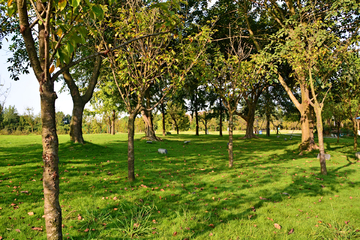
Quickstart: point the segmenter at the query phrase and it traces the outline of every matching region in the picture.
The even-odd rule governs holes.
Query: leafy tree
[[[258,84],[258,78],[261,77],[260,71],[262,67],[256,66],[254,61],[250,61],[249,57],[250,57],[251,48],[240,42],[236,47],[234,43],[230,47],[227,58],[219,52],[212,65],[214,66],[209,75],[209,80],[218,95],[221,97],[222,101],[228,112],[229,118],[228,117],[229,125],[229,142],[228,146],[229,158],[229,167],[233,167],[233,144],[234,114],[236,114],[238,110],[238,105],[241,99],[246,97],[249,89],[253,89],[252,86]],[[249,119],[248,124],[254,122]]]
[[[343,104],[334,109],[339,109],[340,111],[344,109],[347,117],[351,119],[354,138],[354,150],[357,151],[357,139],[358,129],[357,118],[360,114],[360,59],[359,52],[355,51],[350,51],[345,58],[345,60],[341,66],[341,71],[339,71],[339,77],[338,75],[340,81],[336,90],[336,96],[342,99]],[[342,115],[336,113],[339,119]]]
[[[35,122],[35,118],[34,109],[32,108],[27,107],[26,110],[25,114],[23,116],[25,120],[30,127],[31,128],[31,132],[34,132]]]
[[[83,74],[81,78],[79,72],[74,73],[76,74],[71,74],[68,69],[63,72],[63,76],[64,80],[70,91],[73,103],[73,108],[71,121],[70,126],[70,139],[72,142],[84,144],[84,140],[82,134],[82,121],[83,113],[85,105],[89,102],[93,94],[94,89],[96,85],[99,75],[101,63],[101,56],[97,56],[94,64],[87,63],[87,67],[83,67],[84,63],[76,68],[82,68],[81,70],[77,70]],[[76,84],[76,82],[73,76],[77,76],[76,80],[80,81],[81,80],[88,83],[86,88],[80,89]],[[92,68],[90,77],[87,71],[86,73],[87,68]],[[85,71],[85,74],[82,72]],[[80,93],[83,92],[83,94]]]
[[[20,119],[20,117],[15,106],[8,106],[10,107],[5,107],[5,109],[3,111],[3,124],[4,128],[8,129],[9,132],[15,131],[18,126]]]
[[[185,105],[178,102],[174,102],[170,101],[167,103],[167,115],[169,116],[168,121],[174,125],[177,133],[178,135],[179,133],[179,131],[182,130],[188,130],[189,126],[189,119],[186,115]]]
[[[160,8],[149,7],[138,1],[127,2],[130,6],[119,11],[120,21],[115,23],[118,40],[126,39],[130,36],[137,36],[145,33],[153,35],[151,38],[138,40],[131,43],[124,49],[120,49],[114,52],[109,52],[109,60],[113,78],[116,83],[120,95],[124,102],[129,117],[128,122],[128,177],[129,181],[135,181],[134,166],[134,124],[137,114],[143,110],[150,111],[160,104],[162,99],[153,105],[150,109],[145,107],[144,103],[148,90],[154,83],[159,81],[161,76],[168,74],[172,82],[164,91],[164,95],[171,92],[176,86],[180,85],[185,75],[194,64],[201,52],[194,47],[199,40],[198,48],[203,48],[208,39],[209,31],[204,31],[199,34],[186,38],[187,42],[192,43],[185,46],[180,42],[175,46],[180,49],[177,56],[175,51],[169,46],[170,41],[176,36],[170,33],[168,28],[174,25],[178,24],[178,18],[170,13],[168,7],[172,8],[171,2],[164,3]],[[129,15],[133,17],[132,25],[128,22],[123,22],[121,18]],[[179,68],[174,64],[179,61],[186,67]],[[167,20],[163,20],[162,16],[170,14]]]
[[[70,59],[75,47],[78,43],[86,42],[88,31],[81,23],[81,19],[91,18],[95,20],[103,17],[104,10],[99,4],[87,2],[87,4],[80,5],[80,1],[74,1],[67,3],[67,1],[56,2],[51,0],[41,1],[27,1],[19,0],[17,1],[1,1],[1,8],[6,10],[11,22],[18,24],[22,39],[21,42],[25,46],[26,52],[24,58],[29,60],[24,62],[30,64],[32,69],[39,84],[39,90],[41,101],[41,111],[42,127],[44,172],[43,176],[44,196],[44,211],[47,235],[48,239],[62,239],[62,221],[60,204],[58,200],[59,192],[58,147],[58,139],[56,131],[55,110],[55,101],[57,97],[54,91],[54,82],[62,72],[84,60],[78,60],[77,63],[70,63]],[[56,66],[64,66],[61,71],[54,72]],[[14,74],[20,73],[15,67]]]
[[[203,123],[204,127],[205,134],[208,134],[208,123],[214,116],[213,112],[212,112],[203,111],[199,113],[199,118],[202,123]]]
[[[331,29],[333,28],[332,23],[326,23],[319,19],[314,10],[314,6],[310,6],[304,9],[306,17],[287,21],[285,27],[278,32],[277,39],[285,38],[286,41],[277,42],[274,56],[281,62],[285,60],[292,67],[295,78],[301,87],[302,99],[304,105],[300,104],[287,86],[283,79],[279,74],[279,81],[282,84],[292,100],[303,116],[306,112],[302,111],[305,106],[310,104],[315,112],[316,118],[320,156],[321,173],[327,175],[323,138],[322,111],[327,94],[331,87],[330,78],[337,70],[341,61],[341,56],[347,48],[349,42],[343,42]]]

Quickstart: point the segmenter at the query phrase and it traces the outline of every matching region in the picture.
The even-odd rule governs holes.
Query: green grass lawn
[[[196,136],[187,134],[165,136],[162,142],[147,144],[145,140],[139,140],[142,135],[136,135],[135,150],[136,182],[127,182],[127,134],[104,135],[84,135],[86,145],[71,144],[68,136],[60,135],[59,157],[60,161],[60,198],[62,210],[64,239],[128,239],[132,238],[153,239],[360,239],[360,162],[356,162],[351,139],[341,139],[338,145],[335,139],[325,138],[326,152],[331,154],[331,160],[327,162],[328,176],[319,175],[320,167],[316,152],[298,155],[297,147],[300,141],[299,136],[287,141],[282,137],[260,135],[259,139],[243,140],[236,134],[234,144],[234,168],[228,169],[227,136],[207,135]],[[42,153],[41,136],[0,136],[0,239],[46,239],[43,215],[42,168]],[[166,148],[169,154],[163,155],[157,153],[157,148]],[[185,146],[184,140],[192,141]]]

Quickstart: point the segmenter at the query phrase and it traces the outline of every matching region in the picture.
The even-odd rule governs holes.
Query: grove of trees
[[[155,131],[161,129],[164,135],[169,128],[177,132],[193,128],[197,136],[202,122],[206,134],[208,129],[215,129],[222,136],[223,129],[229,129],[229,167],[233,167],[233,129],[246,129],[245,138],[255,138],[254,127],[270,129],[270,122],[277,128],[280,124],[278,120],[294,118],[301,123],[302,138],[299,148],[301,152],[319,149],[321,174],[327,175],[324,142],[324,117],[335,120],[338,125],[347,120],[351,122],[355,151],[357,147],[357,118],[360,114],[359,35],[360,6],[357,0],[289,1],[217,0],[210,7],[207,1],[190,1],[171,0],[167,1],[115,0],[110,1],[52,0],[0,0],[0,39],[11,36],[13,56],[9,61],[12,65],[9,69],[14,80],[18,80],[20,74],[32,72],[38,81],[42,112],[37,116],[30,107],[23,116],[19,116],[14,106],[5,107],[0,101],[0,117],[1,129],[8,133],[25,130],[32,133],[41,131],[43,148],[42,160],[44,164],[43,182],[44,192],[44,214],[48,239],[62,239],[62,218],[59,200],[59,180],[58,133],[69,133],[71,141],[84,145],[83,133],[91,133],[124,131],[128,133],[128,181],[135,181],[134,132],[143,130],[147,138],[156,141],[162,141]],[[72,96],[73,102],[73,112],[71,117],[55,111],[57,95],[54,89],[54,81],[62,81]],[[259,126],[259,117],[266,122],[265,127]],[[92,107],[86,110],[85,106],[89,101]]]

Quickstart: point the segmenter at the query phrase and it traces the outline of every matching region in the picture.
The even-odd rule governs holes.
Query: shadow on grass
[[[82,197],[92,199],[99,208],[88,205],[88,209],[93,211],[96,217],[109,210],[113,221],[119,203],[138,204],[155,204],[160,212],[154,212],[153,217],[158,221],[174,221],[161,230],[155,222],[146,238],[158,239],[158,232],[169,232],[172,226],[183,227],[183,236],[194,238],[207,238],[213,229],[208,225],[215,222],[223,224],[238,220],[250,221],[258,218],[257,211],[268,203],[283,202],[289,197],[293,198],[325,196],[338,192],[338,185],[345,184],[351,188],[359,187],[359,183],[337,177],[355,173],[355,170],[349,169],[351,163],[329,168],[329,176],[320,176],[316,153],[309,153],[299,156],[297,149],[298,139],[286,140],[274,137],[261,137],[257,139],[239,140],[239,136],[235,136],[234,147],[234,168],[228,169],[227,137],[214,136],[170,135],[164,141],[148,144],[143,140],[135,140],[135,171],[138,179],[133,183],[127,182],[127,141],[115,140],[102,145],[90,142],[80,145],[69,142],[61,143],[59,147],[61,200],[65,225],[72,224],[78,230],[78,234],[73,235],[73,239],[86,239],[90,234],[99,235],[105,226],[100,224],[94,231],[85,232],[84,225],[77,220],[78,214],[84,214],[84,209],[70,209],[68,202],[75,206],[83,201]],[[109,235],[103,239],[118,239],[111,236],[111,232],[118,228],[111,220],[105,220]],[[168,148],[168,155],[162,155],[157,152],[158,148]],[[313,161],[314,167],[301,167],[305,163],[311,165]],[[39,200],[42,196],[40,191],[35,195]],[[278,183],[284,179],[285,175],[288,183]],[[31,167],[27,176],[36,169]],[[186,225],[191,225],[190,230],[186,230]],[[183,142],[191,140],[188,145]],[[30,198],[24,201],[31,202]]]

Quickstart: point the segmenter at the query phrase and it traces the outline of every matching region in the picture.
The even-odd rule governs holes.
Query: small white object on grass
[[[157,150],[159,151],[158,152],[162,154],[167,154],[167,149],[163,149],[161,148]]]
[[[191,142],[192,141],[184,141],[184,144],[187,144]]]
[[[325,158],[326,160],[330,160],[331,156],[330,154],[325,154]],[[317,159],[321,158],[320,157],[320,153],[317,155]]]
[[[152,141],[147,141],[147,143],[152,144]]]
[[[359,159],[360,159],[360,152],[356,152],[358,153],[355,153],[356,158]]]

